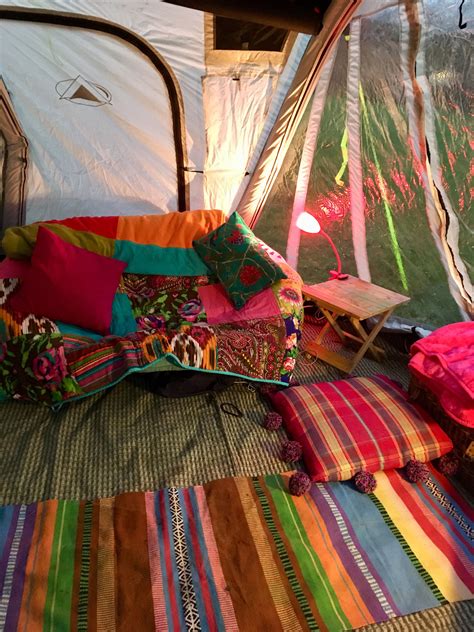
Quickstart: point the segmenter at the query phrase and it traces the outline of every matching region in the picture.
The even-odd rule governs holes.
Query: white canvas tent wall
[[[155,1],[113,2],[93,0],[10,1],[2,4],[1,39],[1,74],[30,144],[27,194],[25,216],[27,222],[83,214],[127,214],[216,207],[231,211],[233,200],[247,173],[248,163],[261,135],[274,98],[273,110],[286,94],[310,36],[291,34],[281,52],[214,50],[213,18],[205,13]]]
[[[27,178],[24,201],[19,201],[17,216],[27,222],[78,215],[159,213],[197,208],[221,208],[228,212],[238,209],[261,236],[271,243],[277,237],[269,225],[287,226],[272,206],[281,177],[289,181],[289,162],[300,150],[305,136],[307,157],[291,185],[295,212],[311,199],[311,142],[317,147],[319,119],[324,115],[325,93],[336,69],[335,52],[351,19],[351,66],[347,84],[348,141],[352,224],[350,257],[357,257],[355,273],[378,282],[364,255],[364,235],[360,218],[361,187],[365,186],[357,172],[357,150],[363,149],[357,131],[361,115],[356,76],[365,70],[357,57],[357,43],[365,17],[391,8],[398,13],[399,29],[418,28],[422,38],[428,27],[422,8],[433,0],[334,0],[324,16],[322,32],[317,36],[291,34],[281,52],[215,50],[212,15],[154,0],[118,2],[93,0],[10,0],[0,5],[0,71],[16,116],[29,144]],[[432,198],[440,183],[436,165],[422,146],[430,132],[430,113],[427,107],[411,131],[414,154],[424,165],[425,204],[431,224],[430,229],[445,271],[445,281],[464,319],[472,310],[472,289],[465,260],[459,257],[455,217]],[[425,97],[429,92],[420,75],[420,58],[406,56],[406,95],[424,85]],[[295,260],[293,229],[288,225],[283,243],[272,243]],[[400,291],[396,272],[384,283]],[[415,300],[414,314],[420,322],[424,320]],[[312,103],[311,125],[305,133]],[[325,272],[315,259],[314,269]]]

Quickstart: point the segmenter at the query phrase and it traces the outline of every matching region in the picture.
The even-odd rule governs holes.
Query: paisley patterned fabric
[[[301,338],[301,330],[304,312],[302,308],[303,301],[302,296],[301,283],[294,279],[286,279],[285,281],[274,285],[272,288],[279,304],[285,327],[285,351],[280,378],[283,382],[289,382],[296,364],[296,360],[298,353],[298,345]]]
[[[133,313],[137,321],[139,329],[174,330],[185,324],[206,321],[206,315],[198,291],[199,286],[208,284],[208,277],[167,277],[155,275],[124,275],[125,279],[123,286],[132,304]]]
[[[217,368],[221,371],[246,375],[257,379],[264,374],[268,380],[280,381],[285,353],[285,327],[280,318],[272,318],[263,320],[247,321],[230,325],[221,325],[216,331],[218,350],[219,348]]]

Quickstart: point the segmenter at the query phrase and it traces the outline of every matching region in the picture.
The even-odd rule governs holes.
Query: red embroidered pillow
[[[409,403],[405,392],[395,383],[383,375],[370,378],[358,378],[293,387],[270,395],[274,408],[282,415],[286,429],[291,439],[299,441],[303,449],[303,458],[313,481],[331,481],[348,480],[361,470],[372,472],[402,467],[412,458],[426,463],[452,450],[452,442],[440,427],[424,410]]]
[[[11,296],[9,305],[18,312],[31,313],[78,326],[105,335],[109,333],[112,315],[112,306],[121,276],[127,264],[121,261],[99,255],[65,242],[60,237],[40,226],[31,260],[31,266],[24,274],[18,289]]]

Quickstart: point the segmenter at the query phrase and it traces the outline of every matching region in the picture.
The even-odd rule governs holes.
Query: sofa
[[[197,211],[161,215],[102,217],[79,217],[58,221],[41,222],[7,230],[2,243],[7,258],[0,266],[0,400],[15,399],[35,401],[54,407],[102,391],[134,372],[175,367],[237,376],[245,379],[282,385],[289,383],[295,365],[302,321],[302,279],[278,254],[247,230],[245,239],[280,271],[278,280],[255,294],[243,306],[235,307],[215,271],[196,251],[196,243],[224,227],[229,220],[223,211]],[[46,230],[51,239],[101,257],[122,262],[123,268],[113,299],[110,327],[106,332],[98,332],[40,313],[19,310],[15,295],[19,293],[38,258],[47,272],[59,264],[53,247],[39,257],[37,239]],[[68,306],[70,291],[78,299],[72,268],[64,263],[59,279],[64,287],[57,290],[54,283],[46,284],[39,295],[54,300],[57,291],[65,293],[58,305]],[[89,314],[102,299],[92,279],[83,286],[79,311],[88,304]]]

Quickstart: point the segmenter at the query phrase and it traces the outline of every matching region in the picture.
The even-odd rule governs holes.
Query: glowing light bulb
[[[301,230],[307,233],[317,234],[321,231],[321,227],[318,221],[314,216],[309,213],[305,211],[301,213],[298,217],[296,221],[296,226]]]

